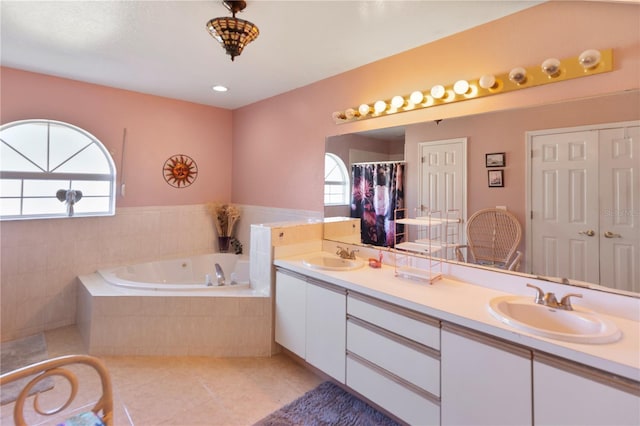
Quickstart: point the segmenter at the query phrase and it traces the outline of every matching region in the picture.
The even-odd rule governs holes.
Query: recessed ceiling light
[[[225,92],[229,89],[227,87],[220,85],[216,85],[212,87],[213,90],[217,92]]]

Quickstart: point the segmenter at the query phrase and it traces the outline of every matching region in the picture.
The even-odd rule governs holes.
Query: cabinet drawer
[[[385,329],[432,348],[439,350],[440,346],[440,330],[438,320],[422,315],[418,313],[365,296],[359,294],[349,293],[347,304],[347,314],[361,319]]]
[[[440,366],[439,355],[436,351],[427,349],[413,342],[393,335],[383,330],[377,330],[373,327],[356,319],[350,319],[347,323],[347,350],[365,359],[436,396],[440,395]]]
[[[347,385],[373,402],[407,423],[415,425],[439,425],[440,419],[440,410],[439,403],[430,399],[419,393],[403,385],[393,378],[362,360],[350,354],[347,357]]]

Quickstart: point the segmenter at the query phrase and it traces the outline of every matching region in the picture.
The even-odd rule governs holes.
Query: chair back
[[[95,370],[99,376],[101,387],[101,395],[93,405],[90,412],[79,413],[79,417],[86,418],[85,414],[91,414],[96,416],[97,421],[90,424],[102,424],[109,426],[113,424],[113,395],[110,375],[104,363],[98,358],[88,355],[69,355],[46,360],[0,375],[0,386],[23,379],[28,378],[28,382],[20,392],[15,402],[13,419],[16,426],[26,426],[25,413],[25,403],[35,385],[46,378],[56,376],[66,380],[70,388],[67,400],[56,408],[45,410],[41,408],[38,399],[39,393],[36,393],[33,402],[33,411],[41,416],[51,416],[58,415],[71,406],[77,394],[79,384],[76,372],[68,367],[78,364],[89,366]],[[71,420],[69,424],[75,424],[80,422]],[[57,421],[55,423],[67,424],[65,422]]]
[[[518,270],[521,254],[517,249],[522,237],[522,228],[516,217],[506,210],[491,208],[476,211],[469,219],[466,227],[469,252],[475,263],[498,267],[503,269]]]

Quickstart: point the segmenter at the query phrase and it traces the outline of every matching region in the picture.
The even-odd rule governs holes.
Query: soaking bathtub
[[[77,325],[89,355],[134,355],[244,357],[249,356],[269,356],[272,352],[272,304],[269,289],[253,289],[250,277],[250,259],[227,253],[210,254],[141,263],[102,269],[92,274],[79,276],[77,315]],[[225,286],[216,286],[215,263],[222,267],[226,279]],[[208,274],[214,286],[207,286]]]
[[[98,274],[109,284],[122,288],[157,291],[199,291],[203,290],[212,291],[236,291],[250,288],[250,264],[248,258],[242,258],[235,254],[223,253],[213,253],[197,256],[142,263],[98,270]],[[217,286],[215,267],[216,263],[220,265],[225,276],[225,286]]]

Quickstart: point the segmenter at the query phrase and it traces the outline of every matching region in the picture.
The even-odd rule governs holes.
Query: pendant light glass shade
[[[247,45],[258,37],[259,33],[259,29],[253,23],[235,17],[236,12],[243,9],[244,5],[240,8],[231,2],[225,2],[225,6],[233,12],[233,17],[221,17],[212,19],[206,23],[206,27],[212,37],[216,39],[223,47],[227,54],[231,56],[232,62],[235,57],[240,55],[245,47]],[[230,7],[226,3],[231,3]]]

